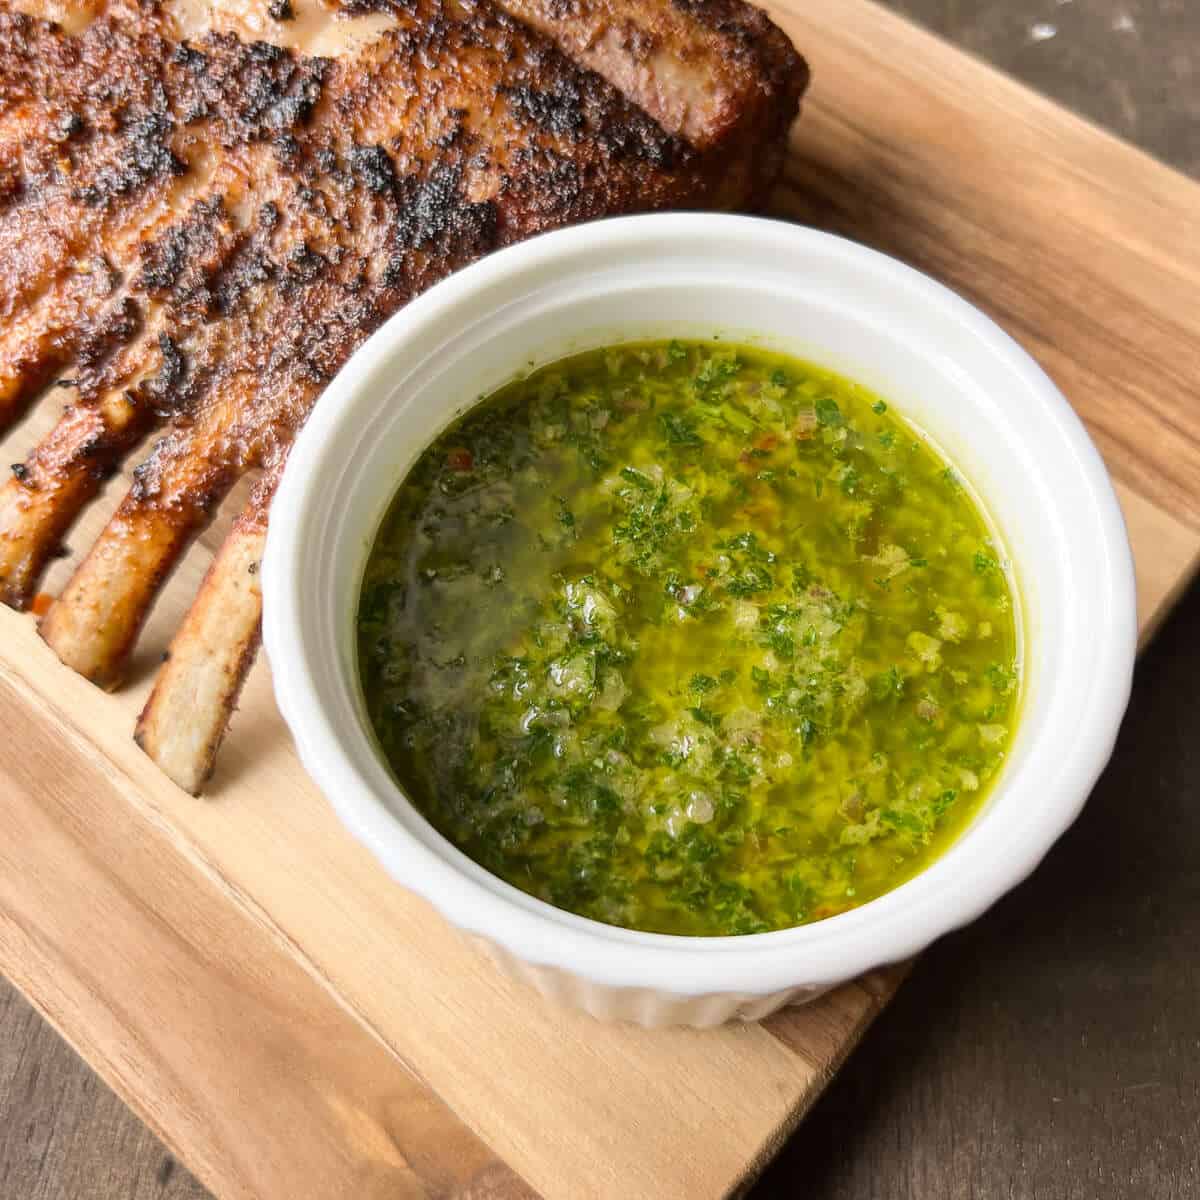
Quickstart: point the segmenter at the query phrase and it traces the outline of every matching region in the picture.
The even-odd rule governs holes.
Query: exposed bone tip
[[[213,771],[215,754],[210,754],[207,758],[184,755],[180,758],[171,755],[169,746],[163,747],[155,735],[152,716],[148,715],[149,703],[139,718],[132,738],[135,743],[176,786],[193,797],[199,798]]]
[[[79,636],[69,621],[64,625],[60,615],[64,611],[60,602],[55,600],[38,622],[38,633],[62,663],[105,691],[112,692],[118,689],[123,681],[123,663],[115,663],[95,653],[94,639]]]

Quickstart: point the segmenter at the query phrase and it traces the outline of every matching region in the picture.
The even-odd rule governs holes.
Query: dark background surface
[[[1200,1199],[1200,746],[1195,732],[1200,708],[1200,590],[1193,590],[1143,659],[1116,758],[1082,817],[1031,880],[979,922],[932,948],[753,1194],[753,1200],[960,1200]],[[1200,0],[894,0],[891,5],[1200,179]],[[0,979],[0,1200],[200,1200],[207,1195],[8,985]]]

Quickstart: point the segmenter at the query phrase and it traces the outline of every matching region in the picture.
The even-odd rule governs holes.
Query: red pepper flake
[[[54,597],[45,592],[36,594],[30,606],[34,615],[41,617],[47,613],[54,601]]]
[[[765,433],[757,438],[753,444],[755,449],[769,452],[774,450],[778,444],[778,437],[772,433]]]
[[[465,448],[460,447],[451,449],[447,454],[446,461],[448,467],[453,470],[463,472],[470,471],[473,467],[473,456],[470,451]]]

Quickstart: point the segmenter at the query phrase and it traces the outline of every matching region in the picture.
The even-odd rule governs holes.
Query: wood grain
[[[270,698],[268,671],[255,670],[208,801],[198,803],[169,786],[128,740],[148,679],[115,696],[103,695],[54,662],[26,619],[0,612],[0,819],[9,835],[0,844],[0,966],[219,1196],[387,1196],[718,1197],[740,1188],[769,1157],[894,990],[900,973],[883,973],[760,1026],[656,1033],[606,1026],[545,1004],[502,979],[426,907],[392,884],[343,831],[301,772]],[[1200,299],[1200,189],[867,2],[844,0],[828,25],[815,7],[792,0],[772,10],[814,63],[817,81],[775,202],[776,212],[847,233],[909,259],[977,299],[1045,362],[1092,428],[1119,483],[1139,562],[1139,607],[1146,630],[1165,612],[1200,553],[1200,416],[1188,392],[1200,349],[1186,322]],[[190,556],[153,617],[141,654],[144,667],[155,661],[211,557],[214,533]],[[84,546],[112,506],[111,489],[73,540]],[[27,442],[50,413],[21,430]]]
[[[256,913],[167,825],[130,800],[126,781],[97,754],[71,719],[0,671],[0,706],[8,717],[6,732],[23,753],[4,757],[6,839],[0,849],[0,953],[18,985],[36,995],[42,1012],[70,1038],[77,1028],[91,1030],[88,1052],[97,1066],[161,1133],[190,1147],[220,1147],[226,1161],[219,1165],[191,1155],[190,1164],[203,1179],[221,1176],[225,1196],[336,1195],[351,1188],[355,1197],[421,1197],[431,1188],[464,1196],[486,1188],[498,1198],[530,1196],[528,1189],[439,1102],[373,1033],[330,994],[325,982],[262,913]],[[55,977],[48,988],[40,977],[52,963]],[[59,730],[53,741],[43,735],[50,722]]]
[[[133,1117],[123,1102],[96,1077],[11,987],[0,979],[0,1145],[0,1195],[18,1200],[163,1200],[205,1200],[206,1193],[170,1155],[151,1131]]]

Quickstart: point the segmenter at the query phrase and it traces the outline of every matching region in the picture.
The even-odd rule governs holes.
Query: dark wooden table
[[[935,946],[756,1190],[754,1200],[960,1200],[1088,1200],[1123,1197],[1170,1200],[1200,1197],[1200,691],[1200,587],[1185,601],[1139,667],[1132,708],[1114,761],[1081,820],[1032,879],[977,924]],[[1183,170],[1200,177],[1200,3],[1195,0],[892,0],[898,8]],[[11,1200],[197,1200],[207,1194],[10,987],[0,980],[0,1199]]]

